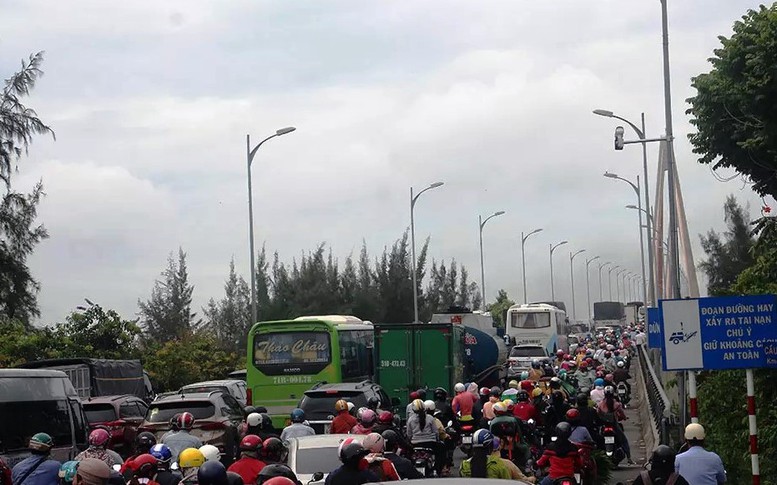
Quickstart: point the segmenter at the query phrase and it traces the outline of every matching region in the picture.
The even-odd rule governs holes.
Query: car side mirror
[[[320,472],[315,472],[312,477],[312,481],[316,482],[321,481],[324,477],[324,473],[319,471]]]

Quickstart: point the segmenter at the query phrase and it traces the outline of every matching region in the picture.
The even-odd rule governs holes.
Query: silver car
[[[304,484],[313,483],[323,483],[327,475],[341,465],[338,453],[339,445],[347,438],[353,438],[361,443],[365,435],[338,434],[324,434],[289,439],[288,444],[288,465],[295,474],[300,482]]]

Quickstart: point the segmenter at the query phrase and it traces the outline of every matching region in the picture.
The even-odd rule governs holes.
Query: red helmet
[[[570,408],[566,413],[566,420],[570,422],[575,422],[579,420],[580,418],[580,414],[579,410],[575,408]]]
[[[586,361],[582,361],[579,366],[580,369],[587,369],[588,367],[588,362]]]
[[[606,374],[604,378],[605,378],[606,381],[612,382],[614,378],[614,375],[612,374]]]
[[[183,412],[178,416],[177,421],[178,429],[191,430],[195,422],[195,418],[191,413],[187,412]]]
[[[596,377],[599,378],[604,378],[605,374],[604,375],[604,371],[598,370],[596,372]]]
[[[572,359],[571,355],[569,354],[565,354],[564,353],[563,360],[568,361]]]
[[[418,399],[418,392],[416,391],[414,391],[410,393],[409,396],[411,402],[416,399]]]
[[[490,388],[486,387],[482,387],[480,390],[480,395],[483,396],[489,396],[490,394]]]
[[[101,428],[97,428],[90,433],[88,439],[89,445],[97,447],[106,447],[110,439],[110,434],[106,430]]]
[[[262,440],[258,435],[249,434],[244,437],[241,441],[239,447],[241,451],[246,451],[255,452],[260,450],[262,446]]]
[[[593,358],[589,357],[587,359],[586,357],[585,363],[586,361],[589,366],[593,363]]]
[[[263,485],[296,485],[296,483],[290,479],[286,477],[282,476],[277,476],[269,479],[263,482]]]
[[[153,455],[147,454],[141,454],[132,461],[132,468],[134,472],[134,476],[140,478],[151,478],[158,472],[158,460]]]
[[[565,352],[563,350],[559,349],[556,353],[557,357],[562,358],[565,354]]]
[[[383,424],[391,424],[393,421],[393,413],[389,411],[381,411],[378,417],[378,421]]]

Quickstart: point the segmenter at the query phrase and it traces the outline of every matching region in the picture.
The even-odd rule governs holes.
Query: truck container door
[[[436,325],[428,324],[417,326],[415,341],[415,352],[416,356],[415,365],[416,383],[422,387],[426,386],[431,389],[440,386],[444,387],[450,391],[453,368],[451,351],[452,353],[453,325]]]
[[[407,402],[411,386],[414,382],[413,375],[413,332],[412,327],[404,325],[391,325],[379,326],[375,325],[375,369],[376,379],[391,398],[397,398],[403,403]],[[401,407],[400,414],[404,414],[405,408]]]

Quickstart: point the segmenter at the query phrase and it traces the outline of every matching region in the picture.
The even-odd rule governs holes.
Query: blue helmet
[[[305,413],[302,409],[296,408],[291,411],[290,416],[292,424],[293,423],[301,423],[305,421]]]
[[[489,449],[492,447],[494,438],[491,432],[487,430],[483,429],[478,429],[473,436],[473,446],[478,447],[483,447],[488,449],[488,451],[492,451]]]
[[[69,485],[72,484],[74,478],[77,472],[79,462],[75,461],[67,461],[60,466],[58,474],[59,478],[61,478],[64,483]]]
[[[172,453],[170,449],[167,445],[163,444],[156,444],[150,448],[149,453],[161,462],[169,462],[172,457]]]
[[[598,379],[595,379],[594,384],[595,387],[604,387],[605,384],[604,379],[600,378],[596,378]]]

